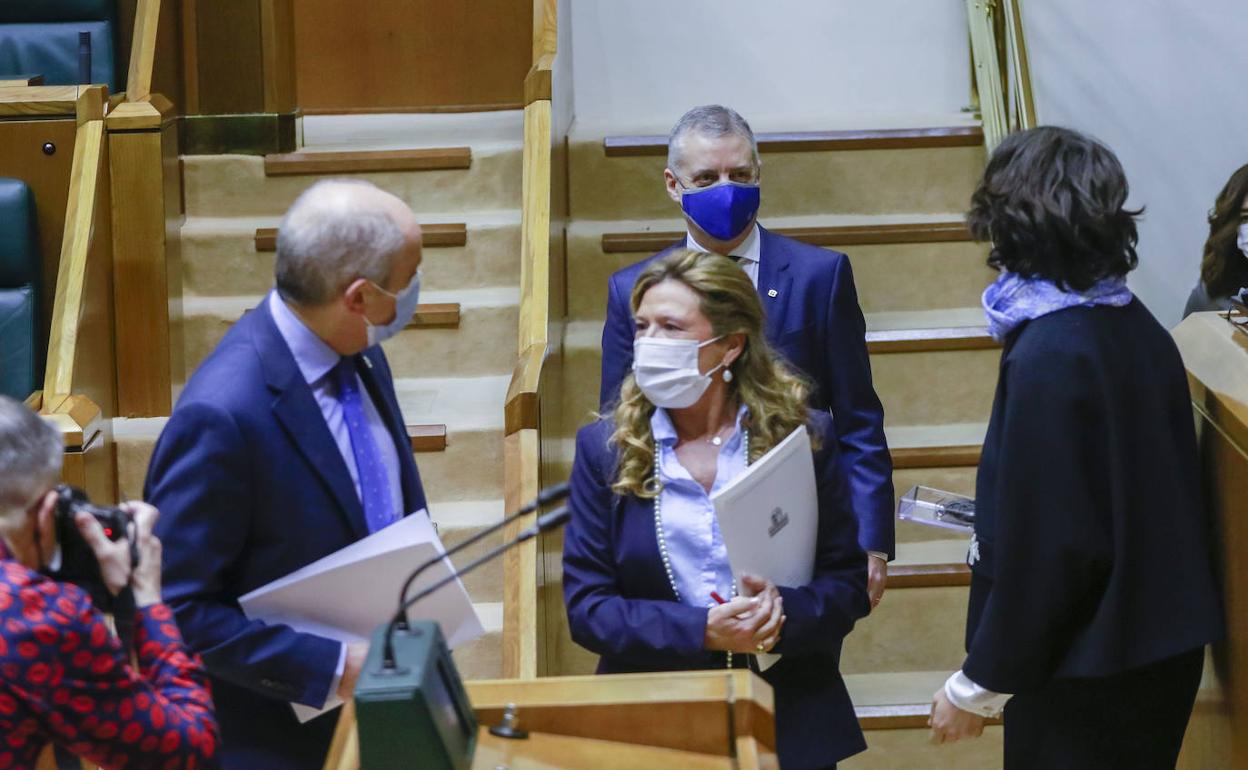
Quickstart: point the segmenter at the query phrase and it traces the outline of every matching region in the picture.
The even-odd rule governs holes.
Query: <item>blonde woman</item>
[[[636,325],[633,372],[626,377],[614,412],[579,431],[571,485],[573,516],[565,537],[564,592],[573,639],[600,656],[599,674],[754,666],[753,652],[773,652],[783,657],[762,675],[774,686],[779,760],[785,769],[826,768],[866,747],[838,669],[841,641],[868,609],[866,554],[858,545],[856,523],[849,506],[829,415],[806,409],[807,384],[783,364],[764,340],[762,307],[749,277],[727,257],[681,249],[649,265],[639,277],[630,298]],[[803,586],[780,586],[748,576],[735,587],[709,496],[802,424],[813,436],[820,511],[814,579]]]

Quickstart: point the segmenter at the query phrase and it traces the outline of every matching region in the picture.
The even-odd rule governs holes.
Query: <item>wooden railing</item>
[[[506,508],[513,511],[534,497],[544,480],[542,438],[556,433],[553,423],[545,432],[542,425],[557,420],[562,304],[560,271],[551,264],[561,265],[562,237],[552,223],[552,205],[557,206],[556,165],[552,150],[559,140],[552,132],[552,76],[557,44],[556,0],[534,0],[533,65],[525,80],[524,139],[522,181],[521,295],[516,362],[505,406],[504,484]],[[503,642],[503,676],[531,678],[544,671],[545,609],[540,592],[552,546],[540,539],[511,550],[504,562],[505,587]],[[531,522],[519,522],[507,533],[508,537]],[[558,250],[552,260],[552,241]]]
[[[80,86],[73,110],[77,126],[52,315],[43,389],[26,401],[62,431],[65,448],[63,479],[84,488],[95,501],[108,502],[117,499],[114,463],[108,419],[115,410],[115,368],[112,281],[112,255],[108,150],[104,127],[107,90],[101,86]],[[31,93],[25,108],[37,111],[50,108],[50,102],[40,102]]]
[[[981,111],[986,146],[990,152],[1011,132],[1035,127],[1037,120],[1019,0],[966,0],[973,64],[975,97]]]

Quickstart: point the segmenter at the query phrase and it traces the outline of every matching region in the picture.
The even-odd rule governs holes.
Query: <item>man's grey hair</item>
[[[683,140],[686,135],[695,133],[711,138],[716,138],[733,135],[745,137],[750,145],[755,167],[761,164],[755,137],[747,121],[733,109],[718,105],[705,105],[691,109],[679,119],[669,134],[667,164],[669,169],[676,171],[680,168]]]
[[[405,244],[404,232],[392,216],[376,203],[378,188],[369,182],[351,179],[320,180],[303,192],[286,213],[280,225],[277,241],[275,275],[278,292],[283,299],[298,305],[316,306],[325,305],[357,278],[365,278],[384,288],[394,265]]]
[[[61,472],[63,444],[62,436],[50,425],[24,404],[6,396],[0,396],[0,535],[21,527],[23,514],[37,498],[57,483]]]

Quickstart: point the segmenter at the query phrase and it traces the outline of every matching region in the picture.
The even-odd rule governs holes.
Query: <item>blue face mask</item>
[[[419,303],[419,294],[422,274],[418,268],[407,286],[396,294],[392,294],[379,286],[374,285],[379,291],[394,298],[396,303],[396,310],[394,319],[388,323],[380,325],[374,325],[365,318],[369,348],[397,335],[412,319]]]
[[[759,208],[761,196],[759,185],[738,183],[729,181],[705,188],[683,190],[681,199],[683,212],[707,234],[721,241],[728,241],[741,234],[754,218]]]

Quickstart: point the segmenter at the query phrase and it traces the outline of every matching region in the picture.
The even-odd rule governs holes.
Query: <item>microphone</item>
[[[91,84],[92,47],[90,32],[84,31],[78,33],[78,57],[77,61],[78,69],[78,84]]]
[[[466,548],[536,510],[568,496],[570,489],[569,483],[566,482],[550,486],[540,491],[535,500],[522,507],[519,511],[507,516],[501,521],[479,532],[445,552],[429,559],[417,567],[406,579],[400,592],[396,617],[398,627],[406,630],[408,624],[405,609],[405,603],[408,592],[416,580],[423,572],[454,554]]]
[[[562,526],[572,517],[569,506],[562,506],[554,511],[540,516],[534,524],[524,529],[513,538],[496,547],[421,591],[409,599],[404,596],[396,614],[386,625],[382,658],[382,670],[394,670],[397,666],[394,651],[393,638],[395,630],[401,623],[406,626],[406,611],[418,602],[500,555],[511,548],[535,537],[539,534]],[[558,485],[564,488],[554,487],[548,491],[557,499],[558,493],[567,494],[566,485]],[[539,494],[539,499],[528,506],[530,512],[538,507],[542,498]],[[517,513],[504,521],[513,520],[524,513]],[[418,568],[417,573],[427,568],[427,564]],[[435,561],[440,561],[445,556],[439,556]]]

